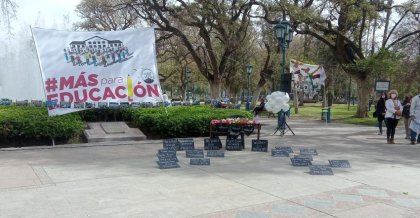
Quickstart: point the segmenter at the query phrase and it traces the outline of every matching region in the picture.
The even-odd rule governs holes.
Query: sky
[[[18,6],[16,18],[12,23],[11,36],[4,31],[0,25],[0,66],[0,97],[7,97],[13,99],[44,99],[44,94],[38,61],[35,51],[27,49],[31,49],[29,41],[32,37],[29,26],[46,28],[50,29],[69,30],[72,28],[72,23],[79,20],[74,10],[81,0],[14,0]],[[70,15],[70,22],[64,23],[63,15]],[[17,85],[14,81],[20,81]]]
[[[15,0],[18,6],[17,11],[17,18],[14,22],[16,26],[25,25],[35,25],[39,16],[41,22],[37,24],[41,27],[50,28],[54,26],[59,29],[62,28],[63,20],[63,15],[70,15],[70,22],[74,22],[78,20],[75,10],[76,6],[82,1],[80,0]]]

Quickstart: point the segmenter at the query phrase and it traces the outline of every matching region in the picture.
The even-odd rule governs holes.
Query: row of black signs
[[[157,156],[158,156],[159,161],[157,162],[159,166],[160,169],[179,168],[178,160],[176,151],[175,150],[165,149],[159,149]],[[204,158],[204,150],[200,149],[196,149],[198,150],[186,150],[186,157],[191,159],[190,160],[190,165],[210,165],[210,158]],[[224,157],[224,151],[214,150],[211,150],[207,151],[207,157]]]
[[[160,149],[157,155],[159,159],[158,164],[161,169],[175,168],[180,167],[176,155],[176,151],[186,150],[186,158],[190,158],[190,165],[210,165],[210,158],[204,158],[204,150],[207,150],[207,157],[224,157],[224,151],[218,150],[222,147],[220,139],[216,138],[205,138],[204,149],[194,149],[194,142],[192,138],[178,138],[176,139],[167,139],[163,141],[163,149]],[[310,174],[315,175],[333,175],[331,167],[336,168],[351,168],[350,164],[348,160],[329,160],[330,165],[312,165],[313,156],[318,154],[316,149],[307,148],[303,149],[300,149],[299,155],[294,155],[290,159],[293,166],[307,166],[310,170]],[[290,157],[290,154],[294,154],[292,147],[275,147],[272,151],[272,156],[277,157]],[[268,140],[252,140],[252,151],[257,152],[268,152]],[[242,150],[242,139],[226,139],[226,150],[231,151],[238,151]]]
[[[177,151],[185,150],[187,158],[190,158],[190,165],[210,165],[210,158],[204,158],[204,149],[194,149],[194,142],[192,138],[179,138],[177,139],[167,139],[163,141],[163,149],[159,149],[157,156],[159,160],[157,162],[160,169],[180,168],[179,167],[177,155]],[[209,140],[213,142],[213,150],[207,150],[207,157],[224,157],[224,151],[220,151],[220,146],[213,140]],[[215,148],[217,144],[217,149]]]
[[[167,139],[163,140],[163,148],[172,150],[181,151],[194,150],[194,142],[192,138],[177,138],[175,139]],[[204,150],[220,150],[222,147],[221,139],[217,138],[205,138],[204,141]],[[241,151],[243,148],[243,143],[242,139],[226,139],[226,150],[231,151]],[[252,140],[252,151],[261,152],[268,152],[268,140]]]
[[[329,165],[312,165],[313,155],[318,155],[317,149],[300,149],[299,155],[295,155],[290,158],[292,166],[304,166],[309,167],[310,173],[312,175],[333,175],[332,168],[351,168],[350,164],[348,160],[329,160]],[[290,157],[290,154],[294,153],[291,147],[277,147],[272,150],[272,156],[279,157]]]

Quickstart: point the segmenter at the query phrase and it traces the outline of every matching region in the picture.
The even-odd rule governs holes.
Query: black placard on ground
[[[296,158],[309,158],[310,161],[313,161],[313,156],[312,155],[304,154],[301,154],[293,156]]]
[[[158,165],[160,169],[165,169],[178,168],[180,167],[178,163],[173,161],[169,162],[163,162],[157,161]]]
[[[277,157],[289,157],[290,152],[291,153],[294,153],[291,147],[282,147],[278,146],[273,149],[272,150],[272,156]]]
[[[204,153],[202,149],[197,149],[195,150],[186,150],[186,157],[189,158],[204,158]]]
[[[268,152],[268,140],[254,140],[253,138],[252,143],[252,151],[257,152]]]
[[[210,158],[191,158],[190,161],[190,165],[210,165]]]
[[[178,162],[178,160],[176,156],[177,155],[169,155],[161,154],[157,154],[157,156],[159,160],[159,162]]]
[[[159,155],[172,155],[176,156],[176,150],[168,149],[159,149],[158,152]]]
[[[351,168],[350,164],[348,160],[329,160],[330,166],[336,168]]]
[[[221,150],[208,150],[207,153],[207,157],[224,157],[225,152]]]
[[[226,142],[226,150],[231,151],[241,151],[242,149],[242,140],[240,139],[227,139]]]
[[[294,153],[294,152],[291,147],[289,147],[285,146],[287,147],[277,146],[274,148],[277,150],[282,150],[288,152],[290,155],[290,153]]]
[[[299,158],[293,157],[295,158],[290,158],[291,161],[293,166],[308,166],[312,165],[310,159],[308,158]]]
[[[304,149],[300,149],[300,154],[311,155],[318,155],[317,150],[315,149],[310,148],[306,148]]]
[[[204,150],[219,150],[222,146],[221,142],[219,138],[205,138],[204,141]]]
[[[308,172],[312,175],[333,175],[333,172],[329,165],[313,165],[309,166],[310,172]]]
[[[289,153],[288,152],[284,150],[277,149],[273,148],[275,149],[272,149],[271,154],[274,157],[289,157]]]
[[[194,150],[194,142],[193,138],[178,138],[178,144],[179,150]]]
[[[174,151],[179,150],[178,144],[178,140],[176,139],[164,139],[163,142],[163,148],[165,149],[174,150],[176,150]]]

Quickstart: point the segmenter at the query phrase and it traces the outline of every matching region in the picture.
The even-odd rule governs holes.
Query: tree
[[[187,82],[186,73],[187,67],[191,72],[191,68],[190,66],[192,61],[188,52],[184,46],[179,42],[179,38],[175,37],[161,37],[158,44],[158,57],[159,69],[160,75],[159,73],[161,83],[165,83],[168,79],[171,84],[180,84],[179,88],[183,99],[185,100],[186,98],[185,94],[187,89]]]
[[[12,27],[11,22],[12,20],[16,18],[16,14],[18,6],[15,1],[11,0],[1,0],[0,3],[0,10],[1,14],[0,19],[0,23],[3,23],[6,27],[8,35],[9,34],[11,34]]]
[[[133,8],[139,16],[150,24],[155,25],[157,30],[169,33],[179,38],[181,42],[187,49],[195,63],[199,72],[210,82],[211,97],[215,98],[219,97],[221,80],[227,72],[228,63],[232,60],[235,60],[234,54],[242,45],[247,35],[250,24],[250,17],[248,16],[251,10],[252,3],[245,1],[220,1],[206,0],[195,2],[196,1],[173,0],[166,1],[150,0],[132,0],[127,3],[116,5],[121,8]],[[189,29],[197,34],[193,37],[185,33],[182,29]]]
[[[365,61],[371,57],[363,51],[365,47],[363,40],[366,34],[366,26],[371,20],[388,17],[389,10],[393,12],[400,10],[404,13],[394,13],[398,18],[394,26],[388,31],[388,26],[384,36],[385,40],[382,40],[382,47],[387,50],[411,36],[415,36],[419,37],[420,27],[418,26],[401,36],[395,37],[394,31],[399,28],[402,20],[418,15],[417,9],[419,3],[413,0],[403,5],[397,5],[388,0],[386,5],[383,1],[345,0],[340,1],[328,0],[311,0],[301,1],[295,0],[293,1],[281,1],[277,3],[270,1],[257,2],[263,12],[258,16],[273,24],[278,22],[272,17],[277,17],[280,12],[286,12],[290,18],[293,28],[297,34],[302,34],[311,35],[329,47],[340,64],[348,75],[356,80],[358,87],[358,106],[356,114],[357,117],[368,117],[368,97],[373,84],[372,69],[365,67]],[[382,57],[388,57],[379,55],[375,58]]]
[[[82,0],[81,3],[76,6],[76,11],[79,16],[83,21],[76,23],[75,27],[90,31],[93,30],[100,31],[123,30],[128,28],[133,27],[139,24],[139,18],[135,11],[129,8],[125,8],[124,10],[119,10],[112,7],[125,1],[121,0]]]

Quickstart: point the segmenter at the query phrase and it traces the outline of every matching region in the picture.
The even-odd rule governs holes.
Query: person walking
[[[410,120],[410,112],[411,100],[412,96],[406,96],[402,104],[403,108],[402,112],[402,116],[404,119],[404,124],[406,136],[405,139],[410,139],[411,131],[409,128]]]
[[[410,141],[411,139],[411,144],[414,145],[416,140],[416,134],[417,136],[417,143],[420,143],[420,94],[414,96],[411,101],[410,114],[410,120],[411,120],[409,128],[411,129],[411,134]]]
[[[397,98],[399,93],[395,90],[390,90],[388,94],[388,100],[386,100],[385,105],[386,109],[385,118],[385,123],[387,127],[387,143],[390,144],[395,144],[394,139],[394,138],[396,127],[402,114],[402,106],[400,102]]]
[[[379,131],[378,135],[382,135],[383,133],[382,128],[382,124],[385,118],[386,107],[385,106],[385,102],[387,99],[386,93],[382,93],[380,98],[377,103],[376,107],[376,111],[378,124]]]

